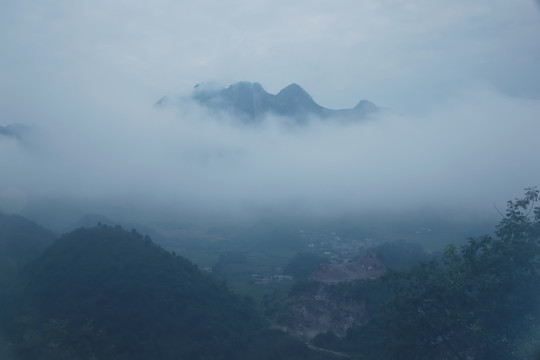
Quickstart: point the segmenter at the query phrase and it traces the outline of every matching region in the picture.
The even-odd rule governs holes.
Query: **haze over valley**
[[[53,216],[44,203],[74,214],[98,213],[123,220],[156,220],[154,213],[172,219],[188,215],[246,217],[258,211],[288,211],[317,216],[335,216],[355,212],[420,210],[424,208],[469,213],[503,205],[505,200],[538,178],[538,170],[530,162],[539,125],[536,119],[538,104],[532,100],[519,100],[492,93],[484,93],[467,99],[447,109],[419,117],[401,115],[388,110],[346,122],[328,118],[320,120],[310,112],[303,114],[306,124],[293,127],[286,117],[270,114],[259,119],[257,127],[236,123],[234,114],[226,112],[217,113],[192,101],[183,101],[180,106],[154,108],[151,101],[124,108],[125,114],[89,108],[72,118],[61,115],[46,122],[31,121],[14,136],[6,130],[0,138],[3,171],[1,196],[2,211],[31,215],[44,211],[47,216]],[[52,220],[52,227],[67,226],[69,221]],[[8,124],[5,129],[16,127]]]
[[[321,5],[301,16],[298,3],[290,4],[287,26],[278,29],[271,16],[259,22],[262,9],[247,8],[245,14],[232,4],[225,14],[242,17],[247,25],[259,23],[246,39],[241,30],[223,19],[214,25],[231,36],[226,43],[192,42],[198,37],[216,40],[220,37],[207,26],[188,36],[180,35],[203,15],[197,8],[191,19],[177,19],[166,12],[168,4],[145,13],[143,5],[131,8],[124,28],[122,5],[98,5],[89,12],[63,1],[47,8],[33,3],[4,6],[3,39],[9,49],[2,58],[3,74],[1,108],[0,157],[3,172],[0,181],[0,207],[4,212],[23,213],[38,198],[87,203],[83,212],[116,216],[129,209],[154,214],[159,208],[175,216],[174,211],[252,214],[254,208],[273,209],[300,207],[299,211],[325,215],[360,210],[431,207],[481,211],[504,202],[538,180],[538,168],[530,165],[537,149],[533,146],[538,132],[538,44],[532,40],[539,14],[533,1],[510,8],[502,2],[496,6],[459,4],[460,11],[442,10],[421,1],[415,6],[351,4],[329,9]],[[188,101],[163,109],[152,106],[167,93],[171,100],[192,98],[195,84],[214,81],[220,89],[245,80],[255,83],[267,94],[277,94],[292,83],[299,84],[314,103],[298,109],[309,124],[301,128],[290,127],[286,113],[277,111],[258,114],[259,127],[233,126],[238,114],[213,112],[199,102]],[[310,121],[315,104],[319,109],[352,109],[364,99],[387,111],[360,121]],[[282,44],[269,43],[264,31],[287,32]],[[343,12],[350,6],[360,17],[353,20]],[[147,35],[139,44],[140,25],[146,23]],[[13,127],[20,123],[31,128],[22,135]],[[318,59],[313,66],[303,65],[302,58]],[[397,30],[402,25],[416,22],[425,25]],[[383,21],[393,17],[396,26]],[[312,29],[313,39],[302,30]],[[513,30],[502,33],[502,24]],[[440,40],[431,48],[436,33]],[[352,35],[348,41],[339,31]],[[231,43],[236,37],[245,43]],[[48,46],[40,45],[45,36]]]

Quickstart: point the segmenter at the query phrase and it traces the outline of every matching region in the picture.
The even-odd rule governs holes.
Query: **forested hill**
[[[5,329],[15,346],[17,359],[210,359],[287,358],[286,353],[292,359],[316,358],[307,347],[283,334],[266,330],[262,319],[251,300],[232,295],[225,286],[217,283],[186,259],[167,252],[135,231],[129,232],[117,227],[100,226],[92,229],[80,229],[62,236],[37,259],[28,265],[20,276],[16,299],[12,303],[10,321]]]
[[[8,215],[0,213],[0,284],[3,288],[27,262],[39,256],[53,241],[55,235],[32,221],[17,215]]]
[[[384,298],[371,305],[371,317],[365,324],[349,330],[346,337],[339,338],[329,333],[320,336],[313,341],[316,345],[357,356],[372,359],[458,360],[463,359],[488,360],[525,360],[540,359],[540,205],[540,192],[535,187],[525,189],[525,196],[507,202],[507,208],[493,235],[469,239],[467,243],[459,247],[453,244],[448,245],[441,257],[422,262],[408,270],[392,272],[369,284],[361,284],[348,290],[369,299],[377,288],[384,288]]]
[[[201,271],[187,259],[168,252],[137,232],[109,226],[79,229],[62,236],[14,276],[9,290],[1,293],[0,326],[6,339],[0,338],[0,358],[5,348],[18,360],[98,359],[102,360],[177,359],[325,359],[342,356],[358,359],[531,360],[540,344],[540,192],[534,187],[525,189],[525,196],[507,202],[507,208],[493,234],[472,238],[460,246],[449,244],[442,253],[417,263],[405,257],[380,256],[392,264],[382,276],[326,284],[323,292],[311,265],[319,261],[317,257],[297,258],[296,275],[313,278],[298,281],[288,292],[263,299],[264,314],[277,325],[298,329],[298,314],[305,314],[311,300],[327,299],[324,307],[344,323],[355,313],[357,321],[344,327],[327,326],[309,342],[319,350],[311,350],[303,343],[277,330],[272,330],[252,300],[232,294],[225,286]],[[2,244],[21,243],[31,249],[34,240],[42,249],[52,235],[31,222],[18,217],[1,217]],[[383,255],[405,253],[398,248],[379,247],[373,251]],[[319,305],[312,314],[315,321],[325,317]]]

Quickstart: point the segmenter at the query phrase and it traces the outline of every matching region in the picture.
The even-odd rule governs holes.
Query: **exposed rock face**
[[[312,275],[312,279],[326,284],[336,284],[342,282],[356,280],[376,279],[386,273],[387,269],[383,262],[373,253],[367,253],[355,260],[348,261],[341,264],[322,264],[320,268],[314,273]]]
[[[288,332],[306,339],[310,340],[319,334],[331,331],[338,336],[345,336],[348,329],[353,326],[361,324],[365,316],[365,302],[358,300],[341,296],[332,292],[330,287],[324,284],[317,283],[312,286],[288,298],[283,305],[286,310],[282,317],[281,322]]]
[[[291,333],[308,340],[312,339],[319,334],[331,331],[338,336],[345,336],[350,327],[361,325],[366,317],[366,305],[364,299],[336,290],[335,285],[345,282],[356,280],[370,280],[378,278],[386,273],[387,269],[380,259],[373,253],[367,253],[354,260],[348,261],[342,264],[322,264],[320,268],[311,275],[314,281],[292,291],[282,304],[284,310],[278,321],[282,325]]]

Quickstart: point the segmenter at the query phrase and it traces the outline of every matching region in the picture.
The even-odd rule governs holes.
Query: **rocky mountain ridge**
[[[258,82],[247,82],[243,81],[224,87],[203,83],[195,85],[191,99],[200,105],[216,113],[225,113],[239,118],[245,123],[257,123],[261,121],[267,116],[271,115],[281,117],[292,118],[298,123],[303,123],[314,117],[322,119],[337,118],[347,120],[359,120],[364,119],[380,110],[377,106],[366,100],[360,101],[354,108],[334,110],[326,108],[316,103],[308,92],[296,83],[291,84],[284,88],[276,94],[270,94]],[[159,106],[165,106],[172,101],[167,97],[163,97],[154,105]]]

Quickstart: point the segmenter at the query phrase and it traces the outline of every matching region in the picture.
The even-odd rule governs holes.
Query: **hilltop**
[[[5,333],[14,347],[17,359],[83,359],[93,358],[106,359],[223,359],[278,358],[305,359],[318,357],[302,343],[279,331],[269,330],[252,300],[232,294],[225,286],[202,272],[187,259],[165,250],[153,243],[149,237],[120,228],[102,225],[94,228],[81,228],[62,236],[39,257],[27,265],[21,274],[8,310],[10,320],[3,324]]]

